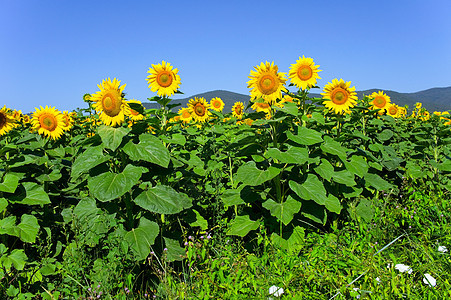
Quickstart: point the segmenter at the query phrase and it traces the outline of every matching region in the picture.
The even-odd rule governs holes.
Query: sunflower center
[[[386,104],[386,102],[385,98],[381,97],[377,97],[375,98],[374,98],[373,102],[374,106],[375,106],[379,108],[383,108]]]
[[[191,115],[188,110],[184,110],[182,114],[182,117],[185,119],[187,119],[191,117]]]
[[[242,113],[242,107],[241,106],[237,106],[235,109],[235,113],[238,115],[241,115]]]
[[[39,120],[41,128],[42,128],[49,131],[54,131],[57,127],[57,119],[51,114],[42,114],[39,118]]]
[[[274,93],[277,89],[277,84],[276,80],[273,75],[267,74],[260,78],[258,85],[260,90],[263,94],[268,95]]]
[[[163,87],[167,87],[171,85],[173,80],[173,78],[170,72],[166,71],[163,71],[158,74],[156,79],[158,84],[159,85]]]
[[[197,103],[194,108],[194,111],[196,115],[200,116],[204,116],[206,111],[205,107],[200,103]]]
[[[120,96],[116,93],[109,92],[102,98],[102,102],[103,112],[107,115],[111,117],[115,117],[116,116],[120,113],[121,109],[122,100]]]
[[[213,104],[213,105],[215,108],[219,108],[221,105],[222,104],[218,101],[214,101]]]
[[[258,106],[262,109],[268,109],[269,108],[269,104],[267,103],[259,103]]]
[[[332,93],[331,97],[334,104],[341,105],[346,103],[348,99],[348,95],[347,91],[341,88],[336,88]]]
[[[138,112],[132,109],[130,109],[130,111],[131,115],[136,116],[139,114]]]
[[[310,66],[305,65],[298,68],[297,73],[298,76],[301,80],[306,81],[310,79],[313,75],[313,72]]]
[[[398,110],[397,109],[397,108],[393,106],[389,108],[389,114],[392,115],[396,115]]]
[[[7,118],[6,115],[0,112],[0,129],[4,127],[7,122]]]
[[[67,127],[70,125],[70,121],[68,116],[64,115],[63,114],[63,118],[64,126]]]

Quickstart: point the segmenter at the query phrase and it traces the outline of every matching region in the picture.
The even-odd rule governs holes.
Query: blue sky
[[[42,105],[54,106],[60,110],[72,110],[86,105],[82,100],[82,94],[98,92],[97,84],[107,77],[116,78],[127,84],[125,91],[129,100],[133,98],[143,101],[157,94],[151,92],[145,80],[148,68],[165,60],[178,68],[182,83],[180,90],[186,94],[175,98],[187,97],[199,93],[219,89],[248,94],[247,81],[251,69],[265,61],[274,61],[282,72],[287,72],[300,56],[312,57],[321,70],[318,85],[322,88],[334,78],[342,78],[360,90],[375,88],[405,92],[414,92],[430,88],[451,86],[451,0],[436,1],[398,0],[384,1],[233,1],[138,1],[0,0],[0,81],[3,87],[0,105],[29,112]]]

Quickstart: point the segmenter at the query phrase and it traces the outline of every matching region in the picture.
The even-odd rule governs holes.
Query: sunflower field
[[[180,91],[181,79],[176,68],[164,61],[149,68],[147,82],[159,109],[144,109],[140,101],[126,98],[126,85],[115,78],[102,80],[97,90],[83,96],[86,108],[71,112],[41,106],[29,115],[4,106],[0,111],[0,291],[2,299],[263,299],[273,298],[300,299],[398,298],[411,297],[442,299],[451,297],[451,260],[445,245],[451,246],[451,116],[449,112],[429,112],[419,103],[413,108],[397,106],[382,90],[358,99],[350,81],[335,79],[324,87],[320,98],[309,97],[310,89],[318,89],[319,68],[311,58],[302,56],[283,74],[273,62],[262,63],[250,71],[248,84],[252,103],[235,102],[231,111],[225,112],[222,99],[192,98],[184,108],[171,103],[171,97]],[[403,270],[398,262],[422,265]]]

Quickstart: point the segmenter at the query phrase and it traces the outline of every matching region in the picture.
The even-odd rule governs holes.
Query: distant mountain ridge
[[[392,102],[400,106],[408,105],[410,111],[414,107],[417,102],[421,102],[426,109],[430,112],[439,111],[446,111],[451,110],[451,87],[444,87],[442,88],[433,88],[413,93],[400,93],[395,91],[383,90],[391,99]],[[202,97],[209,101],[215,97],[221,98],[225,104],[223,112],[230,112],[234,103],[238,101],[242,102],[246,105],[250,100],[250,96],[238,93],[222,90],[215,90],[194,95],[190,97],[181,99],[175,99],[170,103],[179,103],[182,105],[174,109],[175,112],[181,107],[186,107],[189,100],[195,97]],[[357,95],[359,99],[363,98],[363,95],[370,95],[374,92],[382,91],[380,89],[369,89],[371,90],[357,91]],[[155,103],[143,103],[145,108],[159,108],[159,105]],[[323,97],[318,93],[309,93],[310,97]]]

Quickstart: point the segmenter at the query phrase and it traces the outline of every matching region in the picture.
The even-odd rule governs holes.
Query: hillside
[[[410,109],[414,107],[416,102],[421,102],[426,109],[431,112],[438,111],[444,111],[451,110],[451,87],[446,87],[444,88],[433,88],[426,90],[413,93],[401,93],[394,91],[383,91],[390,97],[392,101],[400,106],[408,105]],[[250,96],[223,90],[216,90],[194,95],[188,98],[173,100],[172,103],[179,103],[182,105],[174,110],[178,110],[181,106],[186,107],[189,100],[195,97],[203,97],[208,101],[215,97],[219,97],[224,101],[225,105],[224,112],[230,112],[232,107],[235,102],[240,101],[246,105],[250,100]],[[364,95],[368,95],[381,90],[377,89],[369,89],[371,90],[357,91],[358,98],[362,98]],[[158,104],[148,103],[142,103],[147,108],[158,108]],[[310,97],[321,97],[320,93],[311,93]]]

